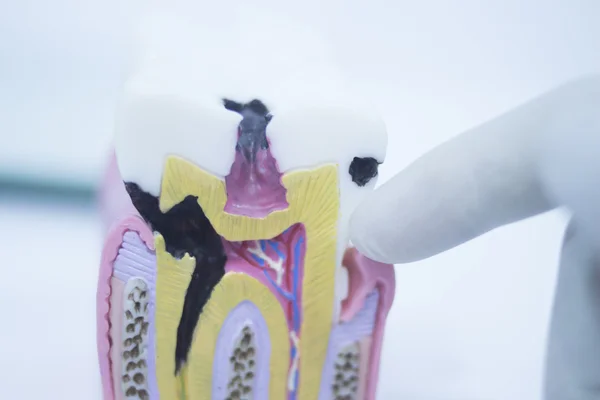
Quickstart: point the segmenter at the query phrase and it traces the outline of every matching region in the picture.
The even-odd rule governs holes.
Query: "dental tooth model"
[[[102,257],[98,290],[98,347],[105,399],[196,400],[374,400],[385,321],[393,300],[395,286],[393,268],[365,258],[349,246],[347,234],[350,215],[363,196],[374,187],[379,164],[384,161],[387,138],[384,124],[334,86],[320,83],[308,89],[296,75],[273,76],[250,85],[241,67],[224,86],[172,66],[155,64],[138,72],[128,85],[118,114],[114,153],[106,175],[101,200],[107,236]]]

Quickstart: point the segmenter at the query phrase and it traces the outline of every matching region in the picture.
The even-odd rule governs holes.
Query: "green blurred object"
[[[25,175],[6,174],[0,172],[0,197],[5,198],[9,197],[15,199],[26,202],[45,202],[76,203],[82,205],[95,205],[97,188],[90,184],[78,183],[72,181],[43,179]]]

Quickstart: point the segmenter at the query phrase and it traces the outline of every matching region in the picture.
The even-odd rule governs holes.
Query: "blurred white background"
[[[115,104],[127,70],[130,47],[128,35],[142,0],[0,0],[0,227],[3,278],[0,282],[0,398],[39,399],[101,399],[95,348],[95,283],[102,238],[93,206],[85,195],[75,200],[65,196],[50,201],[42,192],[14,192],[14,181],[59,184],[80,189],[84,193],[97,185],[111,138]],[[334,56],[361,91],[373,101],[386,119],[390,136],[387,160],[381,171],[381,183],[435,145],[570,78],[600,69],[600,2],[596,0],[420,0],[313,0],[293,2],[253,0],[253,4],[289,12],[326,36],[335,48]],[[422,262],[397,267],[398,293],[389,319],[379,393],[379,399],[442,400],[539,400],[544,347],[564,216],[555,212],[498,230],[468,244]],[[193,7],[210,10],[211,1],[197,0]]]

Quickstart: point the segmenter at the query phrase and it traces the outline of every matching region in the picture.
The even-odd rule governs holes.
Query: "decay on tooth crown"
[[[349,173],[352,177],[352,181],[361,187],[365,185],[378,175],[378,168],[379,162],[375,158],[371,157],[354,157],[354,158],[350,165],[349,169]]]
[[[278,169],[276,161],[270,152],[266,129],[272,117],[264,103],[256,99],[246,104],[239,103],[225,99],[224,104],[227,109],[241,114],[243,118],[238,127],[238,140],[235,149],[235,156],[230,172],[225,178],[227,193],[227,201],[224,211],[230,213],[244,215],[255,218],[262,218],[275,211],[287,208],[286,190],[281,183],[282,175]]]

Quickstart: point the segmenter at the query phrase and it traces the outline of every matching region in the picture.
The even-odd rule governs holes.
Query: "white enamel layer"
[[[272,152],[282,173],[314,168],[327,163],[339,165],[340,212],[337,249],[338,280],[348,282],[340,263],[348,241],[348,224],[351,213],[367,192],[373,189],[376,178],[362,188],[353,183],[348,169],[354,157],[372,157],[380,162],[384,161],[388,136],[383,121],[365,105],[363,100],[349,90],[323,42],[310,31],[288,19],[254,12],[251,7],[231,11],[224,26],[215,17],[204,24],[194,24],[182,18],[153,13],[142,30],[147,33],[136,73],[128,85],[118,115],[115,144],[118,164],[123,180],[136,182],[146,191],[158,196],[165,157],[178,154],[222,179],[228,174],[233,160],[239,115],[224,108],[221,101],[225,97],[242,103],[257,98],[265,103],[274,116],[267,130]],[[336,283],[335,319],[339,314],[340,302],[347,294],[347,289]]]
[[[211,6],[210,13],[173,14],[173,7],[149,9],[138,28],[140,38],[134,72],[126,87],[117,115],[115,147],[119,168],[125,181],[133,181],[155,196],[160,192],[160,174],[163,168],[165,154],[175,154],[193,160],[203,160],[203,167],[221,178],[227,175],[233,159],[237,123],[241,117],[224,109],[222,103],[224,97],[244,103],[258,97],[275,112],[278,105],[311,104],[314,97],[337,105],[344,97],[341,75],[329,58],[330,52],[322,41],[307,27],[299,26],[286,17],[269,13],[252,6]]]
[[[137,76],[128,83],[117,119],[115,145],[117,161],[123,180],[137,183],[146,191],[156,196],[160,194],[160,185],[165,160],[168,155],[177,155],[189,160],[203,160],[202,167],[221,178],[227,175],[233,162],[236,139],[236,127],[241,118],[238,114],[226,111],[217,97],[209,102],[195,92],[169,83],[155,80],[155,71]]]

